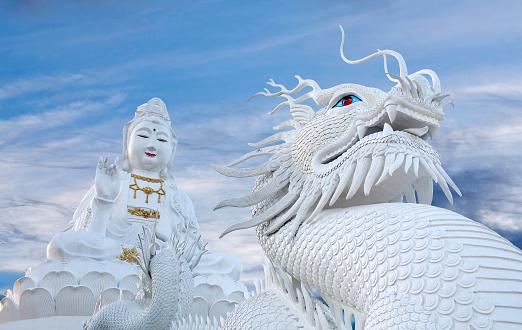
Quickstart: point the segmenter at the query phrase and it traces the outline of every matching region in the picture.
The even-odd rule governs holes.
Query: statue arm
[[[92,210],[90,205],[94,196],[94,187],[91,187],[85,195],[77,208],[74,213],[71,221],[69,221],[62,229],[62,233],[67,231],[72,230],[76,231],[80,229],[87,229],[90,225],[92,217]]]
[[[96,170],[94,190],[94,195],[90,205],[92,210],[92,223],[88,230],[105,236],[107,226],[113,210],[114,202],[120,191],[120,177],[118,167],[118,157],[115,161],[114,164],[108,165],[108,155],[104,159],[100,158]]]

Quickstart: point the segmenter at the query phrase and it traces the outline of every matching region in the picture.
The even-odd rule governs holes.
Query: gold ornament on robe
[[[131,263],[139,264],[137,260],[141,260],[139,256],[139,253],[136,247],[131,248],[133,249],[125,248],[124,248],[122,244],[122,248],[123,252],[119,257],[118,255],[117,259]]]
[[[142,208],[136,207],[134,207],[134,209],[129,208],[128,211],[130,213],[133,215],[142,217],[147,218],[155,218],[159,219],[160,217],[160,215],[158,211],[151,210],[147,210]]]
[[[163,180],[150,178],[145,177],[134,174],[131,174],[131,176],[134,180],[134,183],[129,186],[130,189],[134,190],[134,198],[136,198],[136,193],[138,190],[143,191],[146,195],[146,201],[144,202],[148,203],[149,194],[156,193],[158,194],[158,203],[160,203],[162,194],[163,195],[165,195],[165,191],[163,188]],[[160,187],[156,190],[155,190],[150,187],[140,187],[137,182],[137,179],[142,181],[154,183],[161,183]]]

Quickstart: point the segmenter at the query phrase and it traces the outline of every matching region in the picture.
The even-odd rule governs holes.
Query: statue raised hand
[[[95,183],[94,187],[95,189],[95,198],[100,201],[105,202],[113,202],[119,193],[120,187],[119,176],[119,172],[118,168],[119,158],[116,158],[114,163],[108,166],[108,156],[105,156],[105,158],[100,157],[97,166],[96,170]]]

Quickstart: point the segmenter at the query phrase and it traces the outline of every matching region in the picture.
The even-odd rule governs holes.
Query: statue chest
[[[167,193],[165,187],[165,183],[163,180],[146,178],[146,180],[142,180],[141,177],[136,178],[133,176],[130,181],[128,189],[126,213],[126,217],[127,221],[136,231],[141,232],[142,225],[152,230],[154,223],[158,218],[158,229],[160,230],[167,225],[161,216],[162,210],[162,205],[166,203],[167,199]]]

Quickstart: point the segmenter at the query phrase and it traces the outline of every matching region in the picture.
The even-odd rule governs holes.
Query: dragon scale
[[[235,224],[225,230],[222,236],[234,230],[256,227],[258,239],[270,262],[291,279],[279,288],[288,293],[300,285],[313,287],[326,302],[336,322],[318,322],[320,305],[306,304],[309,326],[319,329],[350,329],[348,319],[353,313],[357,329],[425,329],[514,329],[522,327],[522,251],[493,231],[481,224],[451,211],[431,206],[434,182],[439,185],[449,202],[454,203],[450,187],[460,195],[459,189],[442,167],[441,155],[426,142],[433,138],[445,114],[442,109],[451,102],[443,92],[436,72],[426,69],[409,74],[403,56],[392,50],[379,51],[360,60],[347,60],[343,54],[344,32],[340,55],[348,64],[358,64],[379,56],[384,58],[385,74],[396,84],[389,92],[354,84],[344,84],[322,90],[315,81],[297,76],[298,85],[291,90],[271,80],[267,84],[280,90],[275,92],[267,90],[256,95],[286,98],[270,114],[288,105],[291,118],[273,129],[282,131],[250,146],[260,148],[225,166],[212,165],[221,174],[233,177],[258,177],[251,194],[222,201],[216,206],[252,207],[252,218]],[[227,325],[245,324],[256,312],[241,306],[227,318]],[[248,168],[234,167],[250,158],[269,155],[265,163]],[[386,56],[392,56],[399,62],[399,75],[388,72]],[[302,102],[310,99],[323,108],[316,111]],[[249,306],[259,305],[268,295],[257,300],[244,302]],[[298,299],[289,294],[289,304],[296,304]]]
[[[265,224],[258,227],[258,238],[268,258],[291,276],[315,287],[331,308],[336,302],[347,310],[354,310],[365,316],[368,329],[387,329],[394,325],[423,323],[437,329],[450,329],[467,323],[477,329],[491,329],[494,319],[503,328],[513,323],[522,323],[519,308],[508,306],[497,307],[505,298],[522,291],[520,280],[522,269],[520,250],[491,230],[480,224],[453,212],[426,205],[414,204],[384,203],[352,207],[342,211],[334,210],[325,211],[312,223],[303,223],[291,244],[285,244],[291,232],[290,225],[286,225],[273,235],[264,235]],[[404,308],[394,308],[395,315],[386,309],[394,301]],[[495,270],[506,265],[507,259],[510,269]],[[518,295],[518,305],[522,305],[522,296]],[[506,281],[502,286],[497,285],[500,279]],[[385,319],[378,318],[389,313]]]
[[[136,259],[143,271],[141,289],[134,301],[124,300],[116,301],[105,306],[83,325],[85,330],[94,329],[170,329],[173,323],[179,322],[188,316],[194,295],[194,283],[192,270],[198,263],[203,251],[193,258],[195,243],[186,249],[186,239],[181,241],[177,235],[173,235],[165,247],[156,252],[155,227],[151,232],[144,227],[144,232],[140,237],[141,248],[140,257]]]

